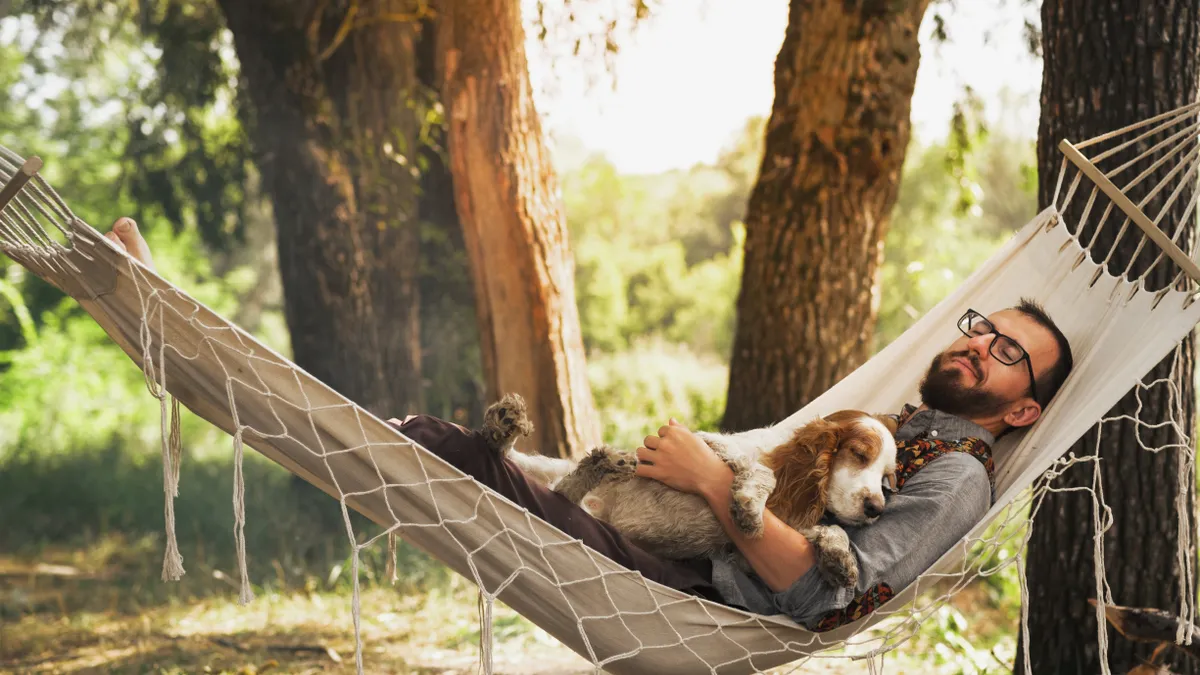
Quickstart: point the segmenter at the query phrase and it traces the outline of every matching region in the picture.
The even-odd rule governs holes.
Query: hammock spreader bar
[[[1200,283],[1200,267],[1186,254],[1136,205],[1098,168],[1069,141],[1064,139],[1059,144],[1060,151],[1103,192],[1137,225],[1143,230],[1150,240],[1172,259],[1193,280]]]
[[[0,211],[21,191],[25,185],[41,168],[43,164],[42,160],[35,155],[26,160],[18,170],[0,191]]]

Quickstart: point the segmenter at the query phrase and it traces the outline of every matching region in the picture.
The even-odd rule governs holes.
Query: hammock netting
[[[177,580],[187,567],[173,536],[180,474],[179,403],[233,437],[235,530],[243,603],[253,600],[246,568],[241,461],[247,445],[333,496],[341,505],[352,553],[354,627],[358,670],[366,668],[359,631],[359,558],[364,549],[400,536],[477,584],[481,597],[481,660],[491,670],[491,605],[500,599],[606,673],[747,673],[820,658],[867,658],[874,667],[965,585],[1021,563],[1030,520],[1063,471],[1079,463],[1096,467],[1089,491],[1093,502],[1098,640],[1106,655],[1104,608],[1113,601],[1104,576],[1103,534],[1111,525],[1096,452],[1062,455],[1091,428],[1135,424],[1139,434],[1170,426],[1174,443],[1144,450],[1179,453],[1179,512],[1190,509],[1186,487],[1195,468],[1194,445],[1179,384],[1187,356],[1180,345],[1200,319],[1191,237],[1200,149],[1196,104],[1075,145],[1065,144],[1055,201],[1023,227],[965,282],[872,359],[809,405],[772,428],[781,434],[819,415],[846,408],[893,412],[918,399],[917,386],[931,359],[958,336],[956,320],[968,306],[989,314],[1028,296],[1038,299],[1071,340],[1076,368],[1038,422],[1030,429],[1005,435],[993,449],[997,468],[994,504],[984,519],[915,582],[873,613],[828,632],[812,632],[781,615],[758,615],[674,591],[614,563],[455,469],[127,255],[78,218],[23,157],[0,147],[0,251],[74,298],[145,373],[149,390],[161,403],[166,544],[162,577]],[[1180,616],[1192,616],[1194,542],[1185,518],[1179,523]],[[1139,395],[1160,387],[1169,388],[1171,408],[1131,417],[1109,415],[1115,404],[1132,389]],[[350,509],[383,526],[381,534],[364,539],[350,526]],[[1144,382],[1152,368],[1173,354],[1176,373]],[[1121,266],[1112,252],[1135,241],[1138,253]],[[1190,628],[1180,627],[1179,641],[1191,641]],[[1168,283],[1151,282],[1169,268]]]

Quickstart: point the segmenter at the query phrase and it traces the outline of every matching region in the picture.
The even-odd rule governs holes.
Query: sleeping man
[[[807,539],[766,510],[764,534],[755,540],[742,535],[729,516],[732,472],[694,432],[672,420],[647,438],[638,450],[638,474],[705,499],[752,568],[750,573],[722,561],[658,559],[627,540],[620,532],[523,473],[515,464],[485,449],[481,435],[427,414],[392,421],[405,435],[494,490],[621,565],[672,588],[761,614],[785,614],[810,629],[827,630],[862,617],[906,587],[965,535],[986,513],[992,502],[993,470],[991,447],[1000,434],[1035,423],[1070,373],[1073,358],[1066,337],[1038,305],[1028,300],[985,316],[970,309],[957,322],[962,335],[933,359],[919,387],[921,402],[897,412],[897,480],[882,515],[872,525],[845,528],[860,569],[857,587],[841,588],[830,584],[816,568],[813,547]],[[132,219],[121,218],[105,236],[118,247],[151,268],[151,252]],[[737,434],[743,437],[761,437],[763,447],[773,447],[791,431],[781,425]]]

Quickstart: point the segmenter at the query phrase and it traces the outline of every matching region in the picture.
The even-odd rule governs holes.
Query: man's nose
[[[864,498],[863,508],[864,514],[867,518],[875,518],[881,515],[884,509],[884,499],[882,495],[871,495]]]
[[[969,338],[968,345],[969,350],[973,352],[981,359],[987,358],[991,343],[995,336],[991,333],[975,336]]]

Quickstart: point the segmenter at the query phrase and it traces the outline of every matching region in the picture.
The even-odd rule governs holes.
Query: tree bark
[[[1080,141],[1195,101],[1200,66],[1200,0],[1165,0],[1149,3],[1132,0],[1046,0],[1042,10],[1044,66],[1038,148],[1040,206],[1051,203],[1062,157],[1056,147],[1061,139]],[[1173,403],[1184,406],[1183,429],[1195,429],[1195,408],[1193,343],[1190,336],[1185,342],[1181,377],[1173,382],[1181,394],[1172,402],[1162,384],[1144,392],[1127,394],[1108,416],[1136,416],[1141,426],[1126,420],[1104,424],[1100,436],[1100,473],[1114,525],[1106,535],[1104,561],[1114,600],[1121,605],[1178,611],[1181,573],[1175,561],[1180,516],[1194,529],[1194,476],[1186,476],[1189,508],[1182,514],[1176,508],[1180,454],[1170,449],[1155,453],[1140,450],[1139,441],[1153,448],[1166,448],[1183,441],[1169,426],[1154,426],[1167,419]],[[1095,610],[1087,601],[1095,597],[1091,497],[1085,493],[1048,493],[1035,520],[1027,555],[1031,672],[1069,675],[1101,672]],[[1125,672],[1149,657],[1154,646],[1129,642],[1108,627],[1109,661],[1115,673]],[[1058,480],[1056,487],[1091,486],[1093,467],[1079,464]],[[1117,245],[1111,270],[1119,274],[1130,259],[1138,237],[1127,236]],[[1148,278],[1151,289],[1163,288],[1178,271],[1172,264],[1157,265]],[[1102,232],[1094,256],[1103,256],[1113,247],[1117,227],[1110,223]],[[1091,454],[1097,446],[1099,429],[1093,429],[1070,450],[1080,455]],[[1174,227],[1191,197],[1194,186],[1188,186],[1165,221]],[[1128,194],[1138,203],[1167,171],[1162,169]],[[1146,377],[1145,382],[1170,376],[1170,356]],[[1158,250],[1151,245],[1138,259],[1133,274],[1139,274]],[[1076,197],[1066,219],[1073,228],[1086,198]],[[1176,658],[1174,672],[1197,673],[1195,662]],[[1134,176],[1150,164],[1143,162],[1122,174]],[[1015,672],[1026,672],[1020,648]],[[1148,212],[1158,212],[1161,200],[1147,205]],[[1195,551],[1190,552],[1188,564],[1196,569]]]
[[[484,372],[489,401],[511,391],[525,397],[537,430],[527,446],[551,456],[570,456],[600,442],[599,424],[588,382],[574,287],[574,270],[557,179],[543,139],[529,81],[519,3],[514,0],[460,0],[442,5],[438,19],[443,101],[447,115],[449,152],[456,202],[473,275]]]
[[[878,277],[890,212],[894,204],[910,133],[910,106],[919,60],[918,29],[929,0],[824,2],[791,0],[788,29],[775,64],[775,100],[767,130],[759,178],[747,207],[744,270],[737,306],[736,334],[731,359],[727,407],[722,426],[728,430],[742,430],[776,423],[809,402],[866,360],[878,307]]]
[[[474,428],[481,423],[486,400],[486,382],[480,360],[480,339],[477,322],[471,265],[466,252],[462,225],[456,209],[453,178],[448,163],[445,124],[439,123],[427,130],[427,142],[421,145],[422,170],[418,206],[421,228],[421,261],[419,278],[422,373],[428,385],[423,398],[425,412]],[[417,76],[423,88],[440,103],[440,74],[437,67],[437,21],[431,18],[423,22],[421,37],[417,44]]]
[[[422,410],[417,278],[416,183],[413,169],[419,124],[407,104],[415,95],[414,43],[420,22],[406,19],[412,4],[403,0],[219,0],[234,40],[249,105],[245,109],[258,165],[273,203],[286,314],[296,363],[337,391],[376,414],[389,416]]]

